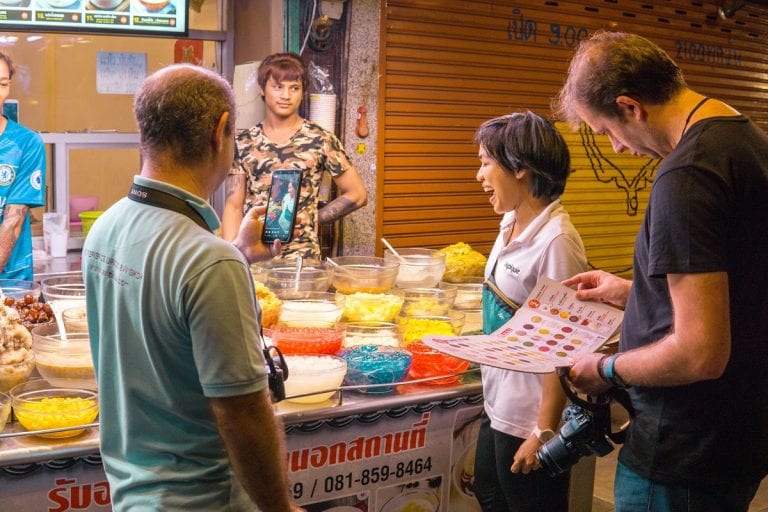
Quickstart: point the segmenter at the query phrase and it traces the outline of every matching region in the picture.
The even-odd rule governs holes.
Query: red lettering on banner
[[[365,458],[370,458],[377,457],[381,456],[382,451],[381,448],[382,442],[382,438],[378,436],[365,440]]]
[[[49,500],[59,505],[60,508],[53,508],[49,507],[49,512],[63,512],[69,509],[69,502],[66,496],[61,496],[60,493],[66,493],[67,489],[62,487],[58,487],[50,490],[48,494]],[[58,479],[54,482],[58,486],[68,485],[76,482],[76,480],[71,480]]]
[[[355,461],[363,458],[363,449],[365,445],[363,437],[358,437],[353,441],[349,443],[349,447],[347,451],[347,461]]]
[[[308,450],[300,450],[288,453],[288,464],[290,468],[296,468],[291,471],[302,471],[308,469],[309,454]]]
[[[83,485],[73,487],[71,491],[71,508],[75,510],[81,510],[89,508],[91,504],[91,484],[85,484]]]
[[[109,485],[107,481],[102,481],[94,484],[94,500],[95,504],[104,506],[109,505],[111,502],[109,490]]]
[[[366,437],[361,436],[349,441],[339,442],[329,446],[322,445],[290,451],[287,455],[288,468],[291,473],[311,469],[341,464],[350,461],[373,458],[426,447],[426,430],[429,424],[430,412],[424,412],[418,422],[412,424],[409,430]]]
[[[330,450],[330,464],[333,465],[346,462],[347,456],[347,443],[342,442],[331,445]]]
[[[48,506],[48,512],[63,512],[71,510],[84,510],[90,508],[92,504],[101,505],[105,506],[110,504],[109,488],[108,482],[104,481],[91,484],[90,483],[77,485],[77,479],[56,479],[55,483],[58,487],[51,489],[48,494],[48,499],[53,505]]]
[[[310,449],[310,451],[314,452],[310,458],[310,463],[312,467],[320,467],[325,466],[328,458],[328,448],[324,446],[321,446]]]

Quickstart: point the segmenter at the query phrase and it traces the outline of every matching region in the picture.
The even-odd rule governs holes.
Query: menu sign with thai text
[[[115,33],[132,33],[177,36],[188,35],[189,0],[0,0],[0,29],[12,29],[29,31],[108,32]]]

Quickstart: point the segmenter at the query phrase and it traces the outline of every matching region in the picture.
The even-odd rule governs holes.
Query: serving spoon
[[[400,262],[401,263],[407,263],[406,259],[399,254],[395,249],[386,239],[382,237],[380,240],[392,253]]]

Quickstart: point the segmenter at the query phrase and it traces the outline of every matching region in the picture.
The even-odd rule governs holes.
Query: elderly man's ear
[[[225,137],[229,137],[226,134],[226,129],[229,118],[230,112],[223,112],[220,117],[215,127],[213,134],[212,133],[213,138],[212,143],[214,148],[218,151],[223,151],[224,145]]]

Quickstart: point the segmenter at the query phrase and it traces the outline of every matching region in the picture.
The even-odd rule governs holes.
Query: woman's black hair
[[[530,111],[501,116],[487,121],[478,128],[474,140],[506,171],[511,173],[523,169],[529,169],[532,174],[532,193],[534,197],[546,197],[553,201],[562,195],[567,178],[571,171],[569,150],[561,134],[550,121]]]

